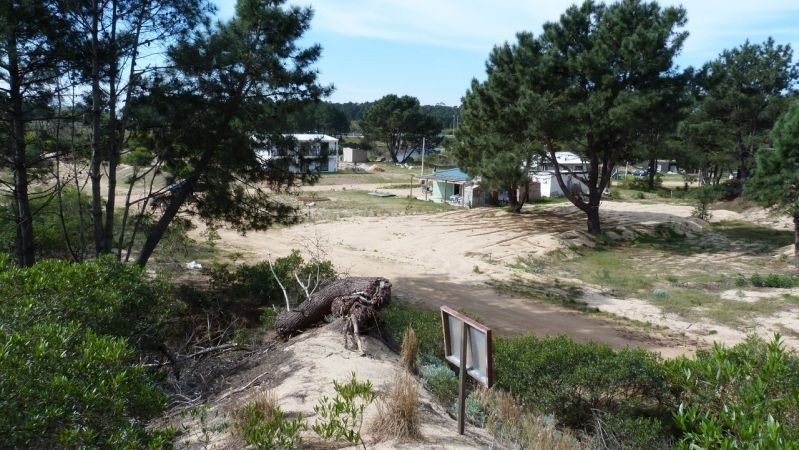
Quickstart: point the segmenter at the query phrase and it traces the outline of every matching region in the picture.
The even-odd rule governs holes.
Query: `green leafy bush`
[[[146,421],[158,415],[164,407],[165,398],[153,384],[141,365],[133,364],[134,350],[122,339],[99,335],[74,323],[44,318],[37,322],[16,330],[0,326],[0,410],[4,411],[0,418],[0,432],[6,445],[11,448],[51,448],[74,447],[141,448],[157,437],[145,430]]]
[[[76,264],[63,261],[43,261],[29,268],[13,267],[4,255],[0,261],[0,370],[0,435],[10,447],[27,448],[94,447],[117,448],[139,448],[169,441],[164,434],[147,432],[146,422],[160,413],[165,400],[142,366],[136,363],[135,347],[146,346],[159,335],[163,321],[173,310],[165,284],[159,281],[149,282],[140,268],[103,258],[95,262]]]
[[[250,265],[245,264],[232,268],[226,264],[217,264],[204,271],[210,278],[211,292],[209,302],[233,305],[238,309],[258,314],[260,309],[267,306],[285,307],[285,300],[282,289],[275,279],[267,261]],[[322,285],[337,277],[331,261],[305,261],[298,250],[293,250],[290,255],[276,259],[273,263],[275,273],[286,289],[289,298],[298,302],[304,300],[304,293],[295,278],[295,273],[305,284],[310,280],[312,285],[318,282]]]
[[[443,336],[440,312],[418,308],[401,301],[394,301],[386,308],[380,311],[381,317],[385,322],[387,330],[396,342],[401,342],[403,334],[408,327],[412,327],[419,343],[419,354],[433,355],[443,359]]]
[[[262,308],[260,318],[261,323],[264,328],[270,330],[274,328],[274,321],[277,316],[279,312],[278,308],[274,306],[269,306]]]
[[[799,285],[799,277],[788,274],[780,274],[773,273],[765,275],[754,274],[750,277],[750,281],[753,286],[758,287],[781,288],[792,288]]]
[[[720,194],[719,189],[715,186],[704,186],[694,191],[695,206],[692,212],[692,216],[705,221],[709,220],[712,216],[710,205],[718,199]]]
[[[458,376],[448,367],[447,363],[435,357],[425,357],[425,363],[420,366],[420,373],[424,387],[433,394],[436,399],[444,405],[449,406],[457,399],[459,390]]]
[[[301,432],[307,430],[307,426],[301,414],[291,420],[278,406],[267,412],[250,403],[237,413],[236,423],[242,438],[246,443],[260,450],[283,449],[291,449],[299,447],[302,443]]]
[[[655,450],[671,450],[674,446],[672,432],[663,421],[656,418],[644,417],[621,417],[616,415],[601,413],[596,414],[594,430],[594,441],[598,438],[607,443],[605,448],[612,448],[622,450],[636,450],[640,449]]]
[[[61,322],[72,322],[81,328],[88,329],[100,334],[126,338],[133,344],[145,343],[157,337],[162,323],[174,314],[178,306],[170,294],[167,280],[160,278],[153,280],[147,279],[143,270],[136,265],[121,263],[110,257],[79,264],[56,260],[44,260],[29,268],[23,268],[10,264],[7,257],[0,261],[0,305],[5,313],[0,316],[0,325],[11,329],[22,330],[44,321]]]
[[[591,423],[594,410],[625,416],[662,413],[669,394],[666,375],[654,354],[640,349],[627,349],[615,351],[606,345],[594,343],[577,343],[565,336],[541,339],[534,336],[495,339],[494,359],[497,387],[510,392],[517,396],[528,406],[535,410],[554,413],[562,424],[577,428],[585,428]]]
[[[680,448],[751,448],[772,449],[799,448],[799,357],[794,353],[785,351],[778,335],[768,343],[753,336],[731,348],[716,344],[712,350],[700,350],[693,359],[681,358],[665,363],[672,376],[673,386],[681,405],[673,418],[684,434],[679,443]]]
[[[351,444],[363,443],[360,432],[365,408],[375,400],[376,394],[370,381],[359,382],[353,372],[351,379],[346,383],[340,383],[334,379],[335,397],[331,398],[324,395],[314,409],[318,417],[311,429],[323,439],[328,440],[346,441]]]

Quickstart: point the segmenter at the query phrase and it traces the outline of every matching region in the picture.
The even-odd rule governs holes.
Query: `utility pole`
[[[424,176],[424,169],[425,149],[425,137],[423,137],[422,148],[422,155],[421,162],[420,177],[423,176]]]

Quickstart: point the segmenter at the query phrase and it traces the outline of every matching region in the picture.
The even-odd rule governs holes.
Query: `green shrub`
[[[676,424],[685,433],[678,445],[682,448],[755,448],[768,449],[799,448],[799,357],[783,348],[778,335],[768,343],[753,336],[732,348],[716,344],[712,350],[699,350],[693,359],[681,358],[665,363],[672,376],[673,388],[680,402],[680,407],[674,416]]]
[[[324,395],[313,409],[318,416],[312,428],[322,439],[327,440],[345,441],[351,444],[363,443],[360,432],[363,420],[364,409],[375,400],[376,394],[370,381],[359,382],[353,372],[351,378],[347,383],[340,383],[334,379],[335,397],[331,398]]]
[[[0,305],[5,313],[0,316],[0,326],[21,330],[45,321],[56,322],[72,322],[84,329],[89,329],[99,334],[127,338],[131,344],[151,343],[160,336],[161,324],[175,313],[178,306],[170,293],[167,281],[161,278],[149,280],[142,269],[135,265],[118,262],[111,257],[103,257],[96,261],[81,263],[53,260],[44,260],[29,268],[20,267],[0,262]]]
[[[753,286],[758,287],[781,288],[791,288],[799,285],[799,277],[788,274],[783,275],[772,273],[764,276],[758,274],[754,274],[750,277],[750,281]]]
[[[103,258],[97,261],[77,264],[64,261],[41,261],[29,269],[10,265],[8,256],[1,256],[0,264],[0,374],[0,435],[10,447],[56,448],[65,447],[140,448],[157,441],[166,444],[169,439],[162,433],[150,433],[145,428],[146,421],[157,415],[164,406],[164,397],[155,387],[142,366],[136,363],[135,347],[147,347],[162,335],[164,321],[175,309],[164,280],[149,281],[139,267]]]
[[[440,312],[415,307],[400,301],[394,301],[386,308],[381,310],[380,314],[386,325],[386,329],[396,342],[401,342],[403,334],[408,327],[412,327],[419,343],[419,353],[431,355],[443,358],[444,345]]]
[[[274,306],[268,306],[261,309],[260,321],[262,325],[265,329],[270,330],[274,328],[274,321],[276,317],[279,312],[278,308]]]
[[[278,406],[267,412],[250,403],[237,413],[236,424],[243,440],[248,444],[259,450],[284,449],[291,449],[299,447],[302,443],[301,432],[307,430],[307,426],[301,414],[291,420]]]
[[[245,264],[232,268],[226,264],[217,264],[203,271],[209,276],[211,289],[209,301],[218,304],[233,304],[238,309],[257,314],[260,309],[266,306],[286,307],[283,292],[272,273],[268,262],[264,261],[250,265]],[[312,286],[317,280],[322,285],[337,277],[331,261],[305,261],[298,250],[293,250],[290,255],[276,259],[273,263],[275,273],[286,289],[289,298],[298,303],[305,299],[304,293],[294,277],[295,272],[305,284],[310,278]]]
[[[484,428],[486,425],[488,414],[481,401],[477,392],[473,391],[468,394],[465,401],[466,419],[471,423],[479,427]],[[459,405],[457,401],[454,404],[453,414],[458,415],[459,413]]]
[[[423,385],[439,402],[446,406],[450,405],[457,399],[459,390],[458,376],[448,367],[447,363],[435,357],[426,357],[426,362],[420,366],[420,373]]]
[[[608,443],[607,447],[622,450],[636,450],[640,449],[655,450],[671,450],[674,446],[671,430],[666,428],[661,420],[648,417],[621,417],[610,414],[598,413],[594,432],[595,438],[601,436],[602,440]]]
[[[113,448],[141,448],[158,439],[158,433],[149,433],[145,428],[146,422],[159,414],[165,406],[165,398],[152,383],[141,365],[133,364],[134,352],[123,339],[99,335],[72,322],[45,317],[40,320],[15,330],[0,325],[0,374],[0,433],[7,448],[79,448],[90,447]]]
[[[152,163],[152,161],[155,157],[152,151],[148,148],[139,146],[124,154],[120,157],[120,163],[136,167],[142,167],[147,166]]]
[[[534,336],[495,339],[494,356],[496,386],[517,396],[528,406],[538,411],[554,413],[563,425],[584,429],[591,421],[594,410],[625,416],[662,413],[666,399],[669,393],[666,375],[654,354],[640,349],[627,349],[615,351],[606,345],[594,343],[577,343],[565,336],[541,339]]]
[[[704,186],[694,191],[695,206],[691,216],[707,221],[713,216],[709,206],[719,198],[719,189],[715,186]]]

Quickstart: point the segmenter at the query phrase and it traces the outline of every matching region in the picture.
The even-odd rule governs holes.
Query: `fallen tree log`
[[[339,317],[354,315],[358,321],[359,328],[365,329],[374,318],[374,311],[389,305],[391,298],[391,283],[386,278],[378,277],[349,277],[332,283],[316,292],[310,298],[291,311],[284,311],[278,314],[274,321],[275,329],[280,336],[287,337],[304,330],[322,321],[326,315],[332,314]]]

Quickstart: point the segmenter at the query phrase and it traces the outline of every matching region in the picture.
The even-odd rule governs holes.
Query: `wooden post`
[[[410,185],[409,199],[413,199],[413,175],[411,175],[410,180],[411,180]]]
[[[460,364],[459,381],[458,417],[458,434],[463,435],[465,431],[465,419],[466,379],[466,361],[468,338],[468,325],[464,322],[462,325],[462,332],[460,356],[459,360]]]

